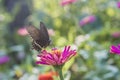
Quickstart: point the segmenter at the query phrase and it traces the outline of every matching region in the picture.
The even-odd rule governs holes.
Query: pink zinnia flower
[[[117,2],[117,7],[120,8],[120,2]]]
[[[66,62],[71,58],[76,55],[76,50],[70,50],[70,46],[65,46],[64,50],[62,51],[56,48],[52,49],[51,52],[47,52],[46,50],[42,50],[40,54],[38,56],[40,59],[35,63],[39,64],[48,65],[54,65],[52,66],[58,65],[62,65]]]
[[[88,16],[82,19],[79,23],[80,26],[83,26],[89,23],[93,23],[96,19],[97,18],[93,15],[89,16]]]
[[[78,0],[62,0],[60,4],[63,6],[71,4],[77,1]]]
[[[19,29],[18,29],[17,33],[22,36],[24,36],[28,35],[28,33],[26,29],[27,28],[21,28]]]
[[[110,52],[116,54],[120,55],[120,44],[119,44],[116,46],[112,45],[110,48]]]

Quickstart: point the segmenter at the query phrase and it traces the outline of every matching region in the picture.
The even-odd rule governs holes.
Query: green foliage
[[[30,22],[35,26],[39,28],[39,25],[40,21],[44,22],[47,28],[49,29],[53,29],[54,33],[54,35],[50,35],[52,42],[50,47],[46,48],[47,49],[51,48],[56,47],[62,48],[67,45],[71,45],[73,48],[77,48],[77,55],[66,64],[63,70],[65,75],[66,75],[65,78],[69,77],[70,78],[65,80],[119,80],[120,78],[120,74],[119,70],[120,66],[120,58],[118,55],[110,54],[109,51],[111,45],[120,43],[120,34],[116,37],[112,35],[115,32],[119,32],[120,26],[119,21],[120,23],[120,12],[119,8],[116,7],[117,3],[117,0],[77,0],[77,2],[69,4],[70,5],[61,6],[60,3],[61,0],[30,0],[33,2],[29,4],[29,0],[28,0],[29,6],[28,4],[30,11],[31,9],[31,15],[28,16],[25,21],[24,24],[28,24]],[[32,78],[32,80],[37,80],[39,74],[51,71],[51,67],[50,66],[46,66],[36,65],[35,63],[38,52],[35,51],[30,49],[31,47],[31,43],[32,39],[27,36],[21,36],[21,35],[17,33],[18,27],[16,26],[14,31],[11,34],[10,27],[10,22],[14,21],[14,18],[19,10],[19,5],[15,5],[13,9],[12,13],[6,10],[4,4],[3,6],[4,1],[0,0],[0,53],[0,57],[4,55],[8,55],[10,57],[10,61],[9,62],[4,64],[0,64],[0,80],[17,80],[15,79],[26,80]],[[87,16],[91,16],[89,15],[94,15],[96,18],[95,22],[87,23],[83,26],[80,26],[79,22],[85,18]],[[19,2],[19,0],[17,4],[21,3]]]

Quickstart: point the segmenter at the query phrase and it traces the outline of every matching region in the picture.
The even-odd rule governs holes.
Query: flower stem
[[[60,80],[64,80],[62,73],[62,70],[59,70],[59,74]]]
[[[64,80],[62,72],[62,66],[56,66],[55,69],[59,74],[59,76],[60,80]]]

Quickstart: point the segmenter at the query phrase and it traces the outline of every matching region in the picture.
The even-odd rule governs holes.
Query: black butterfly
[[[50,44],[51,40],[50,39],[46,28],[43,22],[40,22],[40,29],[37,28],[33,26],[30,26],[26,28],[28,32],[32,38],[33,40],[32,44],[32,48],[38,51],[41,51],[41,49],[46,47]]]

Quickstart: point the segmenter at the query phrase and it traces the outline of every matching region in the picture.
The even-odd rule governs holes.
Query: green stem
[[[64,80],[62,73],[62,70],[59,70],[58,74],[59,73],[60,80]]]
[[[59,73],[59,76],[60,80],[64,80],[62,72],[62,66],[55,66],[55,70]]]

